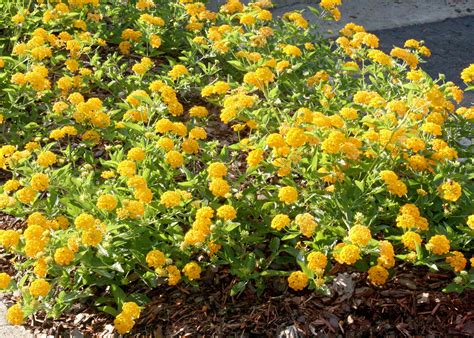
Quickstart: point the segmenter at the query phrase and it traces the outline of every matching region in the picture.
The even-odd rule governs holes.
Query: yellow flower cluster
[[[295,218],[295,223],[299,228],[300,232],[305,236],[308,237],[312,237],[318,224],[317,223],[312,215],[308,213],[303,213],[305,214],[298,214]]]
[[[308,266],[313,272],[319,276],[323,274],[328,262],[326,255],[320,252],[311,252],[308,256],[307,258]]]
[[[82,236],[81,235],[82,244],[89,246],[96,246],[100,244],[103,239],[106,228],[105,225],[100,222],[100,220],[96,219],[91,215],[86,213],[82,213],[76,217],[74,221],[74,224],[77,230],[81,232]],[[65,255],[66,253],[65,261],[67,262],[68,258],[66,258],[69,253],[66,249]],[[69,263],[65,263],[66,266]]]
[[[462,189],[461,185],[457,182],[452,180],[446,182],[439,186],[439,192],[442,198],[446,200],[451,202],[455,202],[461,197],[462,193]]]
[[[38,279],[34,281],[33,281],[29,287],[29,291],[32,296],[37,298],[38,297],[46,297],[50,290],[50,285],[46,280],[42,279]]]
[[[448,253],[450,249],[450,242],[445,235],[434,235],[436,236],[432,236],[426,245],[426,248],[430,251],[437,255],[440,255]]]
[[[250,72],[244,75],[243,82],[254,86],[261,90],[263,90],[269,83],[273,82],[275,77],[273,73],[269,68],[265,67],[259,67],[261,68],[257,68],[254,72]]]
[[[378,286],[385,284],[388,278],[389,274],[387,270],[383,267],[379,265],[378,265],[371,267],[368,271],[368,277],[369,281],[375,285],[380,285]]]
[[[370,230],[368,227],[361,225],[354,225],[349,231],[349,238],[352,243],[362,247],[367,245],[371,239],[372,238]]]
[[[304,272],[300,271],[294,271],[296,272],[292,272],[288,278],[288,283],[291,288],[296,291],[303,290],[307,286],[309,281],[308,277]]]
[[[400,210],[396,220],[397,226],[406,230],[415,228],[419,230],[424,231],[428,230],[428,225],[429,227],[428,220],[424,217],[422,217],[418,208],[413,204],[406,204],[399,208]]]
[[[279,200],[284,203],[287,204],[292,204],[296,202],[298,198],[298,193],[295,187],[287,186],[279,189],[278,196]]]
[[[402,236],[401,240],[404,246],[410,250],[416,250],[417,245],[419,245],[422,243],[422,239],[420,235],[415,232],[411,231],[406,231]]]
[[[184,241],[186,244],[193,245],[204,242],[207,236],[211,233],[211,229],[212,219],[215,213],[211,207],[206,206],[197,210],[196,214],[195,219],[190,230],[185,234]]]
[[[7,273],[3,272],[1,273],[0,274],[0,289],[4,289],[8,288],[9,285],[11,281],[11,278]]]
[[[464,82],[469,83],[474,82],[474,64],[471,64],[461,72],[461,77]]]
[[[22,308],[20,304],[16,304],[8,308],[6,317],[7,317],[8,322],[12,325],[19,325],[23,324],[24,320],[24,313]]]
[[[271,227],[277,230],[281,230],[290,224],[291,221],[288,215],[282,214],[277,214],[279,215],[275,215],[271,223]]]
[[[117,315],[114,321],[115,328],[119,334],[124,334],[129,333],[135,324],[135,320],[139,318],[141,310],[137,304],[133,302],[127,302],[122,304],[122,312]]]
[[[459,272],[463,270],[466,267],[467,261],[463,254],[461,252],[457,251],[452,251],[450,256],[446,257],[446,263],[450,264],[452,268],[453,268],[455,272]]]
[[[201,271],[201,267],[195,262],[189,262],[191,263],[187,263],[183,269],[183,272],[188,279],[191,280],[195,280],[200,278]]]
[[[341,264],[346,264],[351,265],[358,261],[360,258],[360,249],[357,245],[351,244],[340,243],[335,246],[333,253],[333,256],[336,261]]]
[[[381,180],[382,179],[387,186],[388,189],[390,193],[394,194],[400,197],[406,195],[407,191],[407,187],[398,177],[393,171],[387,170],[385,170],[380,173]]]

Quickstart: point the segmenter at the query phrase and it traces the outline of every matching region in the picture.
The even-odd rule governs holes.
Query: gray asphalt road
[[[450,19],[440,22],[411,26],[393,29],[382,30],[374,32],[379,36],[382,50],[389,52],[394,45],[402,46],[405,40],[412,38],[419,40],[424,40],[427,47],[431,50],[432,54],[427,63],[422,65],[423,69],[429,73],[433,78],[437,78],[440,73],[445,74],[447,80],[451,81],[464,88],[465,86],[460,78],[460,74],[462,70],[474,62],[474,15],[465,17]],[[474,92],[466,93],[465,104],[474,103]]]

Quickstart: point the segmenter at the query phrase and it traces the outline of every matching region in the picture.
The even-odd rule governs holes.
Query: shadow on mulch
[[[367,283],[365,274],[337,266],[336,278],[331,286],[331,296],[324,296],[310,291],[294,292],[288,289],[284,279],[271,279],[267,289],[259,298],[249,287],[237,297],[231,297],[229,292],[236,280],[224,272],[216,273],[208,272],[198,288],[189,288],[161,286],[146,293],[151,301],[145,308],[131,335],[137,337],[229,336],[250,337],[256,336],[301,337],[320,335],[345,335],[361,337],[386,335],[395,336],[431,335],[474,336],[474,290],[466,290],[463,294],[444,293],[440,290],[452,281],[453,274],[432,273],[425,268],[402,264],[397,267],[395,277],[381,289]],[[55,320],[45,318],[44,314],[38,313],[26,324],[32,332],[60,336],[69,336],[75,332],[88,337],[113,336],[112,317],[99,312],[88,304],[78,302],[68,313]],[[0,228],[4,230],[7,223],[9,228],[21,226],[21,222],[0,214]],[[1,251],[0,260],[0,269],[11,269],[10,257]],[[9,305],[14,303],[12,297],[7,297],[3,300]]]

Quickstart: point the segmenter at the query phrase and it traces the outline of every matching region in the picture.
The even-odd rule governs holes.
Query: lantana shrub
[[[460,291],[473,285],[472,237],[474,233],[472,150],[470,144],[474,107],[459,107],[464,90],[442,78],[434,80],[419,67],[431,53],[422,41],[411,40],[387,54],[380,50],[378,37],[356,24],[348,24],[330,41],[298,11],[273,18],[270,0],[257,0],[247,5],[231,0],[212,13],[203,2],[160,0],[117,1],[107,0],[37,1],[21,8],[22,1],[1,2],[0,137],[0,212],[25,220],[23,229],[1,230],[0,243],[6,251],[15,254],[16,275],[0,273],[0,287],[7,291],[20,290],[21,298],[7,312],[9,323],[20,324],[37,310],[56,317],[76,302],[87,301],[113,316],[118,333],[129,333],[148,299],[146,294],[127,290],[150,290],[165,284],[197,288],[207,269],[226,271],[234,277],[233,296],[248,286],[260,294],[272,279],[286,279],[291,289],[327,293],[332,276],[329,271],[336,265],[346,265],[366,273],[368,282],[381,287],[394,276],[397,265],[454,271],[456,277],[445,291]],[[319,7],[309,9],[324,20],[339,20],[338,0],[322,0]],[[473,65],[459,75],[468,86],[474,80]]]

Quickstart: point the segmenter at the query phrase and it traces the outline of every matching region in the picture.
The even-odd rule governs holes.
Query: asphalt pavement
[[[424,40],[427,47],[431,50],[432,54],[422,66],[433,78],[437,78],[441,74],[446,74],[446,79],[455,83],[463,88],[464,86],[460,78],[460,74],[463,69],[474,63],[474,16],[466,16],[458,18],[449,19],[439,22],[416,25],[398,28],[374,31],[380,40],[381,49],[389,52],[394,45],[403,46],[404,41],[408,39]]]

